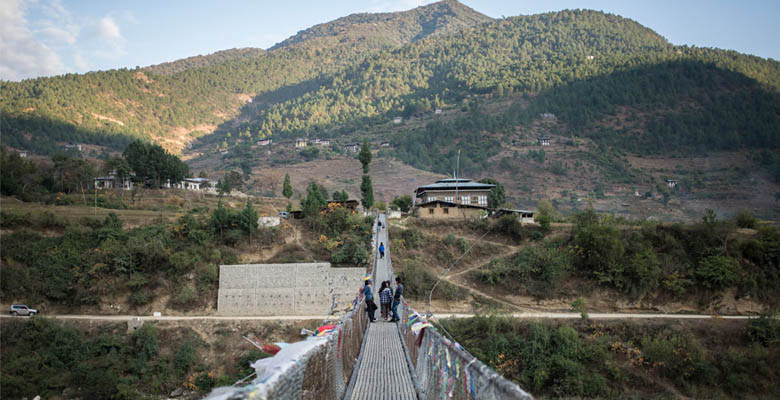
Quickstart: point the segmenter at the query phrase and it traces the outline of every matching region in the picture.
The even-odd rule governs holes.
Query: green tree
[[[391,202],[391,206],[394,206],[398,209],[403,212],[408,212],[411,208],[413,203],[410,195],[403,195],[401,196],[396,196]]]
[[[286,174],[284,179],[283,188],[282,192],[283,196],[289,199],[293,196],[293,191],[289,174]]]
[[[315,182],[311,182],[307,189],[307,193],[302,203],[303,214],[305,218],[310,219],[318,216],[321,209],[327,205],[327,202],[321,191],[319,186]]]
[[[484,178],[478,181],[481,183],[492,184],[496,186],[488,193],[488,208],[498,208],[502,206],[505,202],[505,190],[502,184],[496,180],[492,178]]]
[[[245,206],[242,210],[239,216],[239,223],[241,228],[249,237],[249,242],[251,245],[252,237],[257,230],[258,226],[258,215],[257,211],[253,207],[251,201],[247,201]]]
[[[345,190],[341,190],[343,191],[334,191],[333,194],[333,199],[336,201],[347,201],[348,199],[348,195]]]
[[[369,144],[368,139],[364,140],[358,157],[362,165],[363,173],[366,174],[369,172],[369,165],[372,159],[372,155]]]
[[[218,196],[221,197],[226,194],[228,194],[229,195],[232,191],[232,187],[229,181],[227,180],[223,180],[221,177],[216,184],[216,188],[218,192]]]
[[[368,175],[363,175],[361,185],[360,187],[361,191],[361,203],[366,209],[370,209],[374,203],[374,195],[371,177]]]

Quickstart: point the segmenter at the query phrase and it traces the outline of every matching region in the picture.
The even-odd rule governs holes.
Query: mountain
[[[123,69],[27,80],[20,82],[0,82],[3,100],[0,110],[4,145],[49,154],[60,150],[62,142],[76,141],[120,149],[133,138],[153,140],[178,153],[196,137],[211,132],[220,124],[239,115],[242,106],[254,97],[283,87],[296,93],[319,87],[319,77],[356,63],[375,52],[425,37],[453,31],[460,27],[482,22],[489,19],[454,1],[446,1],[404,12],[381,14],[377,16],[359,15],[320,25],[312,33],[301,34],[267,52],[251,49],[222,52],[141,69]],[[343,33],[336,36],[322,34],[337,30]],[[386,35],[393,30],[401,30],[395,35]]]
[[[492,18],[478,12],[454,0],[447,0],[403,12],[387,13],[364,13],[354,14],[326,23],[317,25],[302,31],[270,48],[269,50],[295,46],[304,43],[317,43],[324,44],[332,41],[357,43],[362,41],[379,43],[385,45],[401,46],[434,35],[444,35],[454,33],[461,29],[492,21]]]
[[[250,58],[256,58],[264,54],[266,50],[255,48],[240,48],[238,49],[231,49],[219,51],[204,56],[199,55],[178,60],[145,67],[144,70],[159,75],[169,75],[186,70],[191,69],[206,67],[239,59]]]

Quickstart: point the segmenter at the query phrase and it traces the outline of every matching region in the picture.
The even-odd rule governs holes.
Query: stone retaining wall
[[[291,264],[262,264],[224,265],[220,266],[220,273],[218,299],[218,313],[224,315],[328,315],[335,297],[338,308],[344,308],[354,300],[365,273],[365,268],[334,268],[328,263],[293,263]]]

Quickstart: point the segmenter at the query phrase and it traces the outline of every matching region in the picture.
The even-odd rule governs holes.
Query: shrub
[[[183,307],[189,306],[197,298],[197,294],[196,290],[188,285],[183,285],[175,296],[173,300],[174,304]]]
[[[720,289],[731,286],[738,281],[739,263],[735,259],[725,256],[710,256],[700,261],[695,273],[696,276],[705,287],[712,289]]]
[[[752,228],[750,229],[756,228],[758,220],[747,210],[743,210],[736,214],[735,218],[736,225],[740,228]]]
[[[410,229],[403,230],[401,234],[401,238],[404,242],[405,246],[409,249],[417,249],[421,247],[425,238],[424,234],[420,231],[413,228],[408,228]]]
[[[332,256],[332,262],[336,264],[350,265],[357,267],[366,265],[368,263],[370,255],[368,250],[365,245],[366,244],[354,235],[346,238],[344,243]]]
[[[178,377],[182,377],[186,375],[194,364],[197,358],[197,355],[195,347],[190,341],[186,341],[177,350],[173,358],[173,363],[174,371]]]
[[[758,318],[752,319],[749,321],[746,333],[748,339],[752,342],[761,344],[764,346],[768,346],[772,344],[776,344],[780,342],[780,320],[778,320],[776,314],[770,310],[763,310]]]
[[[149,290],[143,288],[137,289],[133,291],[128,299],[131,305],[137,306],[147,304],[152,300],[152,296]]]

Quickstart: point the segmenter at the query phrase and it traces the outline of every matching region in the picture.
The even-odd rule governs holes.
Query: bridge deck
[[[381,321],[380,310],[376,310],[377,322],[371,323],[365,337],[366,341],[352,394],[351,399],[406,400],[418,399],[417,397],[396,324]],[[377,267],[375,279],[375,301],[379,307],[379,299],[377,291],[382,281],[390,280],[392,276],[387,263],[387,258],[377,260]],[[383,242],[389,256],[389,247],[387,221],[384,214],[380,214],[381,222],[385,227],[378,235],[378,242]]]
[[[395,323],[377,322],[370,325],[365,339],[366,343],[355,386],[351,399],[410,400],[417,399],[416,394]]]

